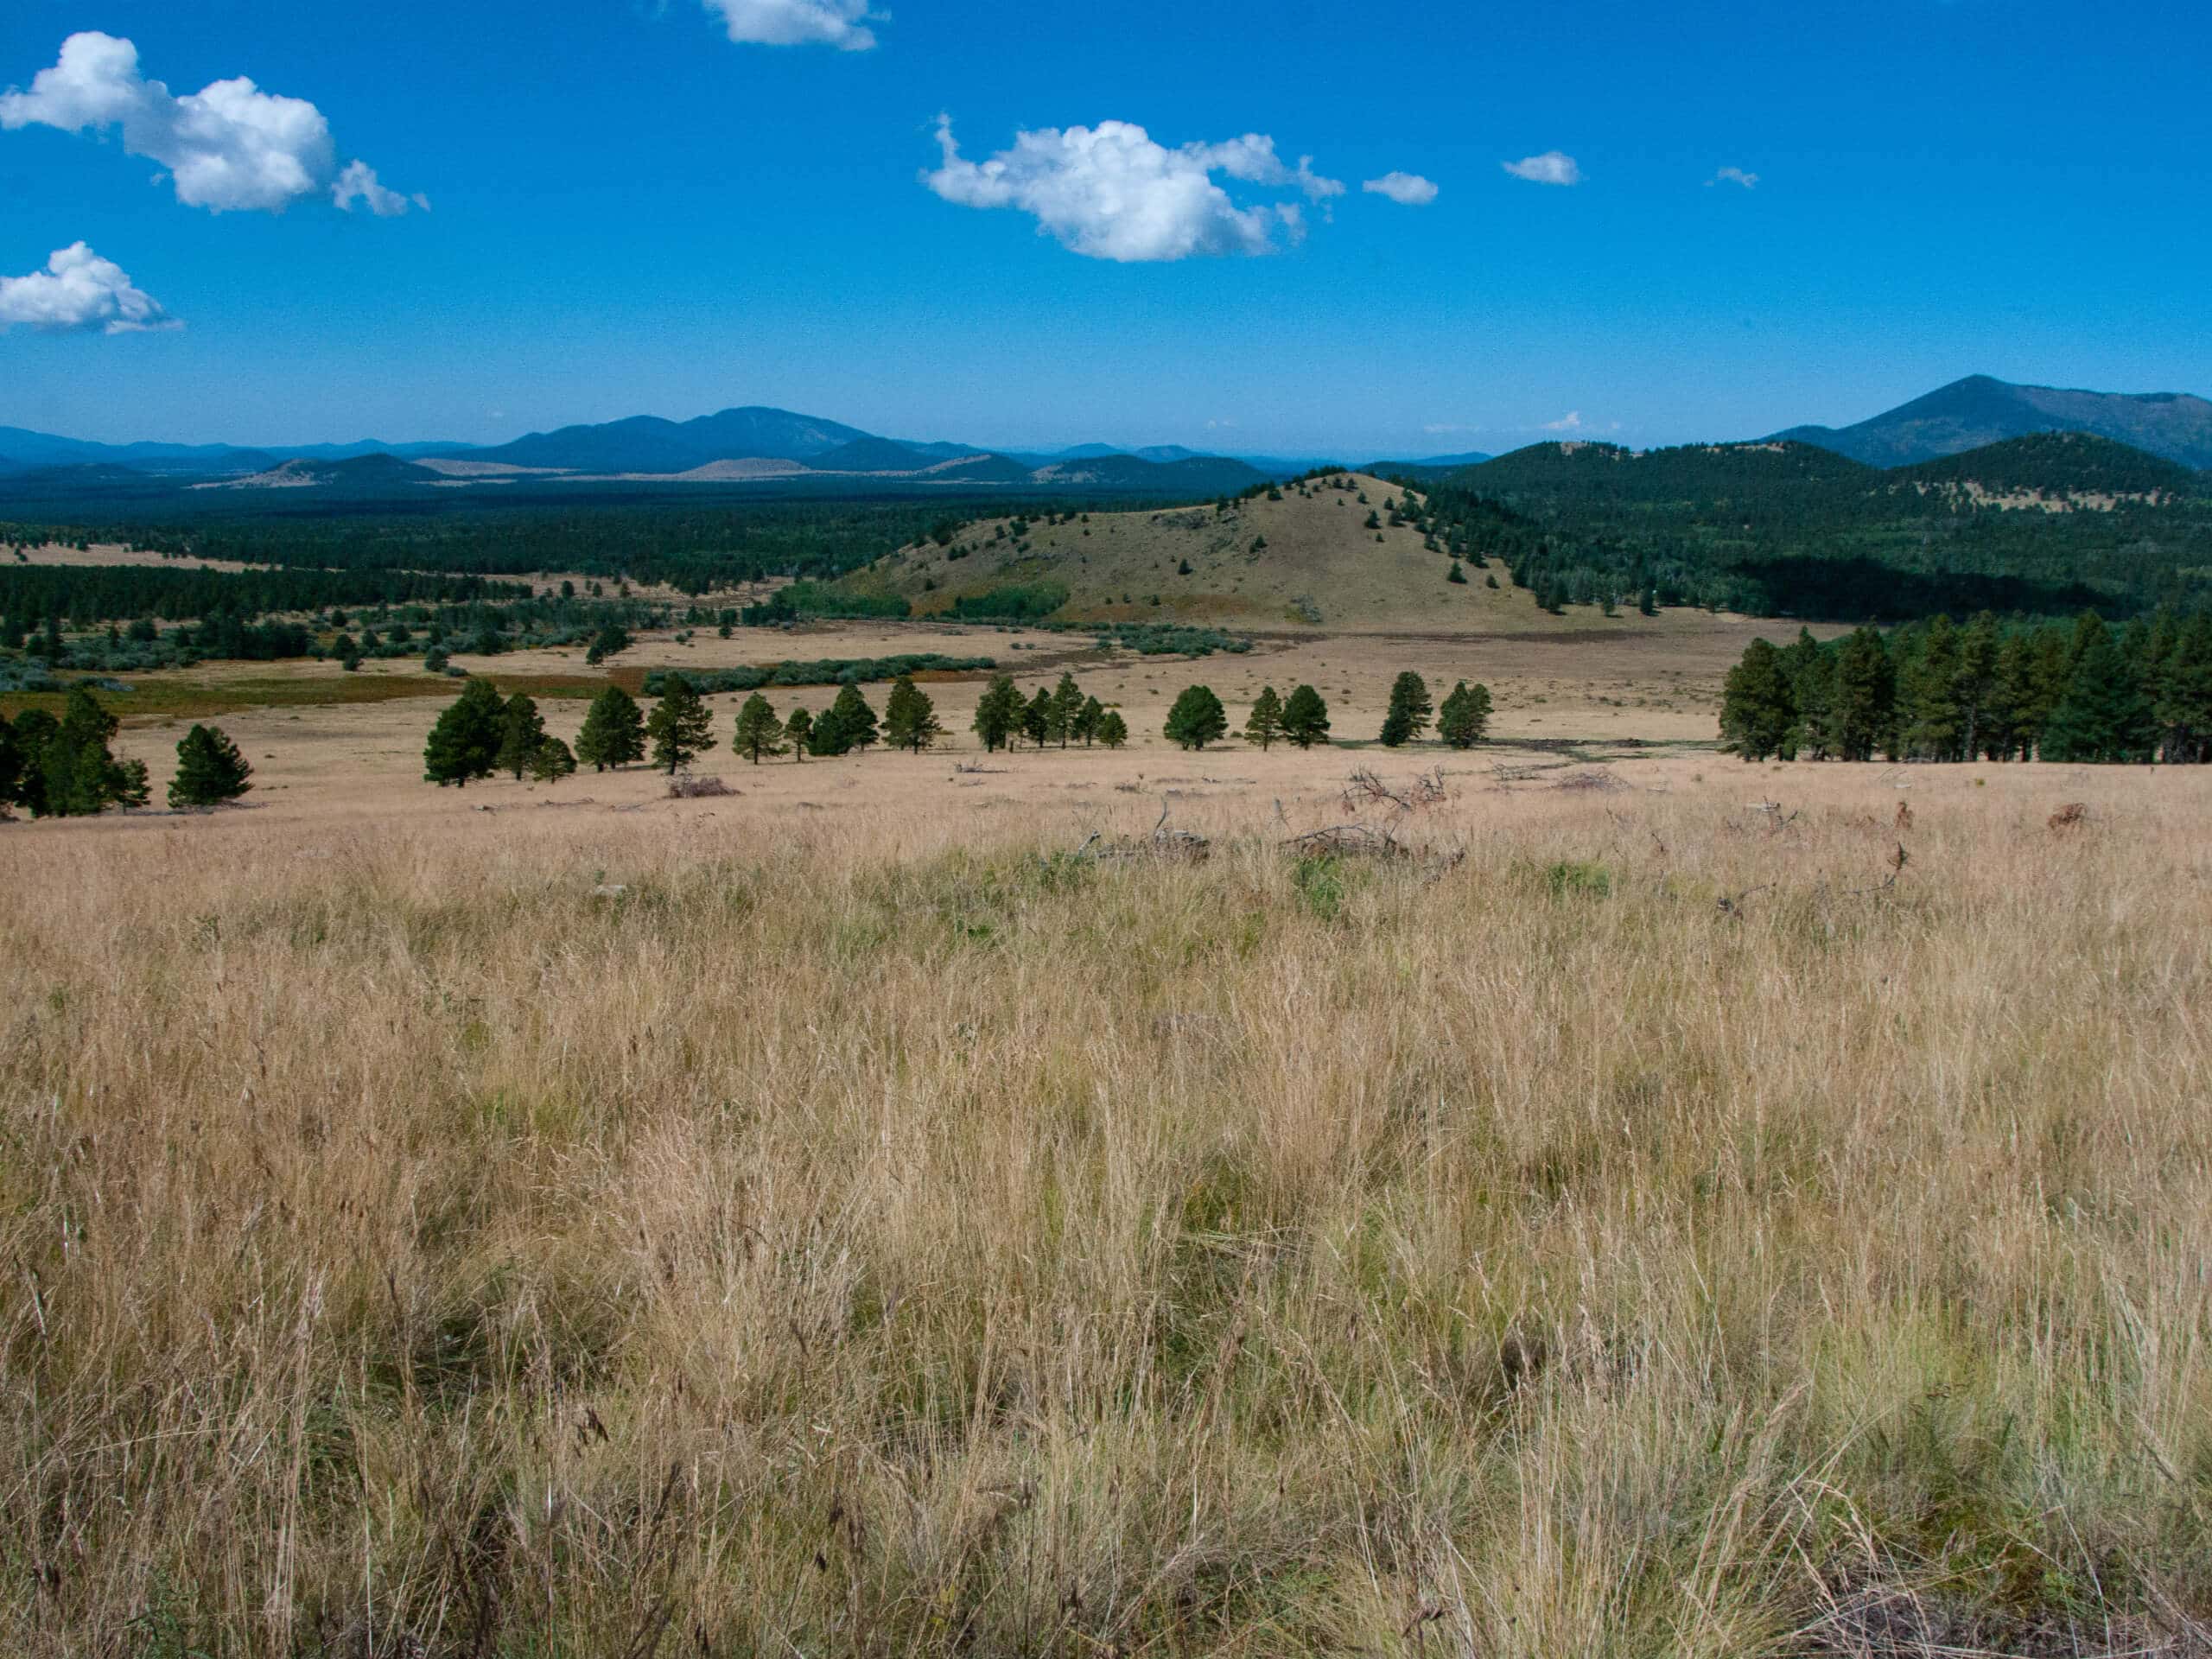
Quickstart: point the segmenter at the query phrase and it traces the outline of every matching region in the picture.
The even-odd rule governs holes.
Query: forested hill
[[[1535,546],[1513,550],[1514,569],[1526,585],[1576,604],[1635,595],[1768,614],[1881,621],[1984,608],[2055,614],[2094,604],[2116,615],[2212,601],[2212,478],[2110,441],[2081,434],[2042,434],[1908,468],[1882,471],[1813,446],[1787,442],[1688,447],[1639,453],[1595,443],[1543,443],[1457,473],[1433,487],[1441,501],[1491,500],[1535,525]]]

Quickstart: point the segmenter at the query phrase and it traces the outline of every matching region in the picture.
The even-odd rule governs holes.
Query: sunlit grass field
[[[1400,827],[1415,858],[1300,861],[1262,803],[1215,800],[1176,818],[1212,838],[1204,861],[1071,857],[1074,839],[938,794],[773,825],[704,814],[459,814],[350,827],[255,815],[4,833],[6,1065],[0,1105],[0,1650],[30,1655],[1697,1654],[2185,1651],[2212,1605],[2212,1112],[2207,1112],[2208,779],[2134,768],[2095,777],[2087,824],[2054,831],[2048,768],[1903,795],[1866,767],[1700,772],[1670,791],[1491,788],[1470,779]],[[1150,830],[1155,804],[1120,797],[1102,846]]]

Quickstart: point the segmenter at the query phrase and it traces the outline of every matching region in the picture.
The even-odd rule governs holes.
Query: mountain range
[[[1309,467],[1307,461],[1207,455],[1175,445],[1125,448],[1090,442],[1050,453],[1007,452],[945,441],[893,441],[833,420],[752,405],[679,423],[648,416],[534,433],[501,445],[359,442],[277,448],[143,443],[106,445],[0,426],[0,487],[16,498],[159,493],[171,490],[313,490],[345,498],[527,486],[781,483],[814,488],[1033,489],[1194,497],[1236,493],[1268,478],[1287,478]],[[1893,468],[1943,458],[2010,439],[2053,432],[2088,433],[2198,470],[2212,469],[2212,401],[2181,393],[2128,395],[2018,385],[1974,375],[1852,427],[1795,426],[1765,441],[1808,444],[1877,467]],[[1370,471],[1412,478],[1440,478],[1491,458],[1469,454],[1371,464]]]

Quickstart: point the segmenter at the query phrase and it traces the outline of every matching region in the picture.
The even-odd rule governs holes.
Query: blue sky
[[[1125,0],[1116,7],[900,0],[862,18],[862,0],[10,0],[1,24],[0,175],[0,422],[91,438],[262,442],[430,438],[492,442],[561,423],[771,403],[900,436],[1039,447],[1092,440],[1309,455],[1502,450],[1564,431],[1640,444],[1754,435],[1801,421],[1851,422],[1967,372],[2113,391],[2212,391],[2212,12],[2202,6],[1980,0],[1336,7],[1308,0]],[[86,56],[40,92],[67,39],[95,31],[137,48]],[[1425,206],[1363,188],[1396,173],[1434,185]],[[200,90],[241,77],[297,106]],[[949,115],[960,164],[944,168],[938,116]]]

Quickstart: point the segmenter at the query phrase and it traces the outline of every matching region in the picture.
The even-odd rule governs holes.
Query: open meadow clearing
[[[429,700],[254,713],[229,721],[262,773],[245,809],[10,825],[0,1245],[10,1268],[0,1444],[0,1643],[9,1652],[454,1654],[2198,1653],[2212,1595],[2206,991],[2212,783],[2199,768],[1753,766],[1665,742],[1678,714],[1647,707],[1650,744],[1528,748],[1538,680],[1500,700],[1504,742],[1469,753],[1165,748],[1131,749],[739,763],[715,709],[729,798],[672,802],[644,771],[440,791],[418,782]],[[1288,836],[1351,820],[1391,830],[1405,859],[1301,855]],[[1395,788],[1441,762],[1445,798],[1405,810],[1340,798],[1362,763]],[[1173,683],[1274,677],[1258,655],[1134,668]],[[1200,861],[1154,850],[1160,813],[1211,843]],[[1610,713],[1615,683],[1558,676],[1568,708]]]

